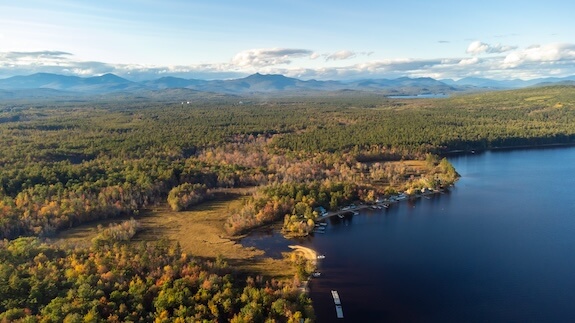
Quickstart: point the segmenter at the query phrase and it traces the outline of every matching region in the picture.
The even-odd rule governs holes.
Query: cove
[[[318,322],[435,322],[458,321],[472,322],[545,321],[575,321],[575,197],[575,147],[500,151],[451,157],[450,161],[462,176],[449,193],[436,195],[428,199],[401,202],[383,210],[362,210],[359,215],[342,219],[332,218],[324,233],[298,242],[327,256],[317,264],[322,277],[312,280],[310,287]],[[259,247],[266,245],[266,239],[274,240],[273,249],[277,251],[293,241],[283,241],[275,234],[249,238],[245,242]],[[331,291],[338,290],[345,319],[337,319]]]

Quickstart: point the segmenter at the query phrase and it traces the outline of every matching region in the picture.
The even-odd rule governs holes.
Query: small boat
[[[320,277],[321,275],[321,273],[319,272],[316,272],[312,273],[312,276],[315,277]]]
[[[318,254],[317,259],[325,259],[325,255],[319,255]]]
[[[397,196],[397,200],[402,201],[400,200],[405,200],[409,197],[404,193],[402,193]]]
[[[320,226],[327,226],[328,224],[324,222],[319,223]]]
[[[359,215],[359,212],[355,211],[352,212],[352,213],[355,217],[355,215]]]
[[[341,220],[342,219],[345,217],[344,214],[340,214],[342,213],[338,214],[338,216]]]

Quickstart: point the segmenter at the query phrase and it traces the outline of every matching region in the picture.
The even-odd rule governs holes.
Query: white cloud
[[[5,58],[12,59],[21,59],[26,58],[41,59],[45,58],[58,59],[64,59],[67,57],[72,55],[71,53],[60,51],[35,51],[33,52],[9,52],[3,53]]]
[[[311,54],[309,58],[313,60],[314,60],[322,56],[322,55],[316,52],[315,52]]]
[[[311,57],[314,55],[313,51],[305,49],[272,48],[265,49],[252,49],[243,51],[236,54],[232,59],[232,64],[241,67],[259,67],[284,64],[290,64],[293,58]]]
[[[503,61],[503,66],[510,68],[514,68],[529,63],[537,63],[568,64],[572,65],[575,64],[575,44],[549,44],[542,46],[532,46],[523,50],[518,50],[507,55]]]
[[[341,50],[334,53],[330,54],[326,57],[326,61],[333,60],[343,60],[352,58],[356,56],[356,53],[348,50]]]
[[[489,47],[489,45],[481,42],[479,41],[473,41],[468,47],[466,51],[466,53],[472,54],[477,55],[475,54],[480,54],[486,52]]]
[[[479,60],[477,57],[472,57],[474,58],[464,59],[460,60],[458,64],[459,65],[463,65],[463,66],[467,65],[471,65],[476,64],[480,61]]]
[[[499,44],[492,45],[482,42],[478,41],[474,41],[467,47],[466,53],[470,54],[475,55],[486,53],[492,54],[493,53],[502,53],[507,52],[513,50],[517,48],[516,46],[507,46]]]

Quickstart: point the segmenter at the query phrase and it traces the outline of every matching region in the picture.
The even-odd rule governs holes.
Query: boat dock
[[[374,204],[349,205],[335,211],[326,211],[321,213],[316,219],[317,222],[322,221],[335,216],[339,217],[340,219],[344,219],[348,215],[357,215],[359,210],[368,209],[368,208],[375,209],[388,209],[392,204],[404,201],[410,199],[414,199],[422,197],[428,199],[432,198],[429,196],[436,194],[445,194],[444,190],[427,190],[423,193],[418,194],[411,196],[409,196],[404,193],[399,194],[395,196],[392,196],[383,200],[379,200]]]
[[[341,305],[341,301],[338,292],[334,290],[332,290],[331,293],[334,300],[336,311],[337,318],[343,318],[343,310]]]

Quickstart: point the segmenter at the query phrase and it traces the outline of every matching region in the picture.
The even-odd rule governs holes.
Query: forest
[[[2,261],[0,265],[0,320],[4,322],[22,321],[27,322],[184,322],[192,321],[235,322],[298,322],[304,318],[314,318],[309,298],[302,295],[288,282],[273,280],[264,280],[259,276],[240,282],[234,280],[239,278],[223,260],[200,261],[183,253],[177,245],[164,241],[153,244],[140,244],[133,246],[125,244],[110,244],[87,250],[65,250],[42,243],[36,238],[29,237],[0,242],[0,254]]]
[[[138,233],[136,221],[101,233],[90,248],[64,249],[48,243],[56,233],[87,223],[127,216],[135,219],[155,205],[168,205],[175,211],[186,210],[211,199],[217,190],[253,188],[240,209],[231,210],[224,229],[232,237],[259,226],[283,221],[285,231],[306,235],[317,217],[313,209],[321,205],[330,211],[357,200],[368,203],[379,197],[399,192],[414,194],[422,188],[441,189],[455,183],[458,174],[444,157],[451,153],[504,148],[575,143],[575,86],[553,86],[518,90],[468,94],[439,99],[400,100],[374,95],[339,93],[318,97],[313,96],[276,98],[226,96],[215,100],[190,98],[190,103],[125,99],[73,101],[7,101],[0,103],[0,235],[1,243],[0,294],[5,296],[0,305],[0,319],[7,321],[166,321],[177,320],[299,322],[299,318],[314,320],[309,298],[299,293],[294,282],[277,281],[252,275],[246,278],[223,264],[225,259],[200,260],[182,252],[173,242],[160,241],[156,244],[128,243]]]

